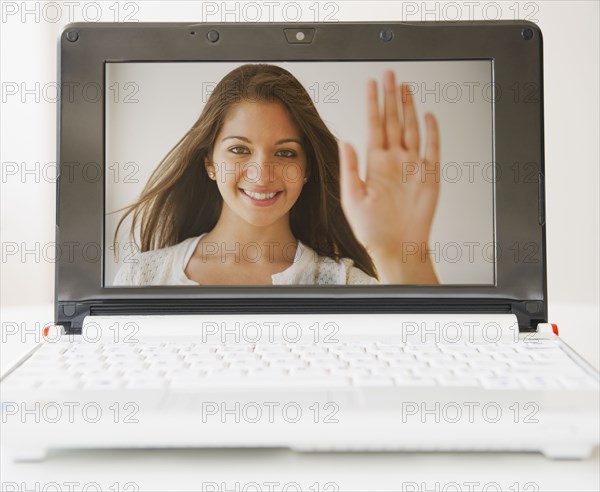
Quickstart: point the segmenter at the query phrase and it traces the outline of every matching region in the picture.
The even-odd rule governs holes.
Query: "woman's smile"
[[[282,191],[266,191],[260,192],[252,190],[248,188],[239,188],[242,196],[252,204],[258,206],[269,206],[275,203],[278,199],[282,193]]]

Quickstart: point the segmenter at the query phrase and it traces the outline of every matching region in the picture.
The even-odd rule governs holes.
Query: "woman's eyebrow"
[[[289,142],[294,142],[300,145],[302,145],[301,141],[295,138],[283,138],[274,143],[277,145]],[[252,143],[250,140],[245,137],[239,136],[229,136],[222,139],[222,141],[224,141],[228,139],[239,139],[244,141],[248,143]]]

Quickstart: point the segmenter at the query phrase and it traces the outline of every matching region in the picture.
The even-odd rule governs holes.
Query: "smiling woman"
[[[238,67],[223,78],[211,94],[198,120],[155,169],[137,202],[127,207],[117,226],[115,238],[124,219],[132,213],[131,235],[139,225],[141,252],[135,261],[123,264],[114,280],[114,285],[256,285],[283,284],[373,284],[383,280],[390,283],[438,283],[430,262],[424,261],[403,268],[389,251],[395,236],[385,235],[389,222],[378,229],[365,222],[365,213],[379,215],[372,206],[387,207],[386,195],[377,189],[377,173],[371,172],[376,181],[370,189],[358,178],[355,154],[351,148],[338,147],[337,141],[320,117],[308,93],[295,77],[281,67],[265,64],[249,64]],[[371,125],[383,128],[383,122],[373,110]],[[391,90],[393,101],[387,101],[388,117],[393,116],[389,104],[397,105],[395,91]],[[426,235],[431,224],[431,216],[419,227]],[[435,193],[425,203],[435,207]],[[374,262],[367,249],[375,251]],[[384,267],[387,275],[377,275]],[[340,164],[344,179],[340,181]],[[384,144],[373,140],[374,146]]]

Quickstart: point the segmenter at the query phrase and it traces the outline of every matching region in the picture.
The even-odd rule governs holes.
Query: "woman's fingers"
[[[355,203],[360,201],[366,193],[365,184],[360,178],[358,168],[358,158],[353,146],[344,142],[338,141],[338,146],[340,158],[340,187],[342,206],[346,203]]]
[[[402,147],[420,154],[420,141],[418,121],[414,101],[408,85],[404,84],[396,86],[394,71],[389,70],[384,73],[383,91],[384,95],[383,114],[382,118],[379,106],[377,82],[371,78],[368,82],[367,89],[369,132],[369,147],[376,148]],[[402,113],[399,109],[401,100]]]
[[[440,156],[440,152],[439,129],[437,121],[435,117],[432,113],[427,113],[425,116],[427,128],[427,140],[425,154],[425,161],[429,163],[439,165]]]
[[[394,72],[388,70],[384,75],[384,122],[388,147],[401,147],[403,130],[400,120],[398,105],[397,90]]]
[[[413,98],[408,85],[402,83],[401,88],[404,123],[404,144],[407,149],[416,151],[417,155],[419,155],[420,148],[418,122]]]
[[[378,98],[377,84],[375,80],[369,79],[367,86],[367,103],[368,119],[369,133],[368,146],[371,148],[385,148],[386,142],[384,127],[380,113]]]

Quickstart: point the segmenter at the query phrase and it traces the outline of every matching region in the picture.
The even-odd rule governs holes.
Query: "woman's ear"
[[[307,169],[303,180],[304,184],[306,184],[310,178],[311,174],[310,169]]]
[[[204,165],[207,173],[210,179],[215,180],[216,180],[216,171],[213,163],[206,157],[204,159]]]

